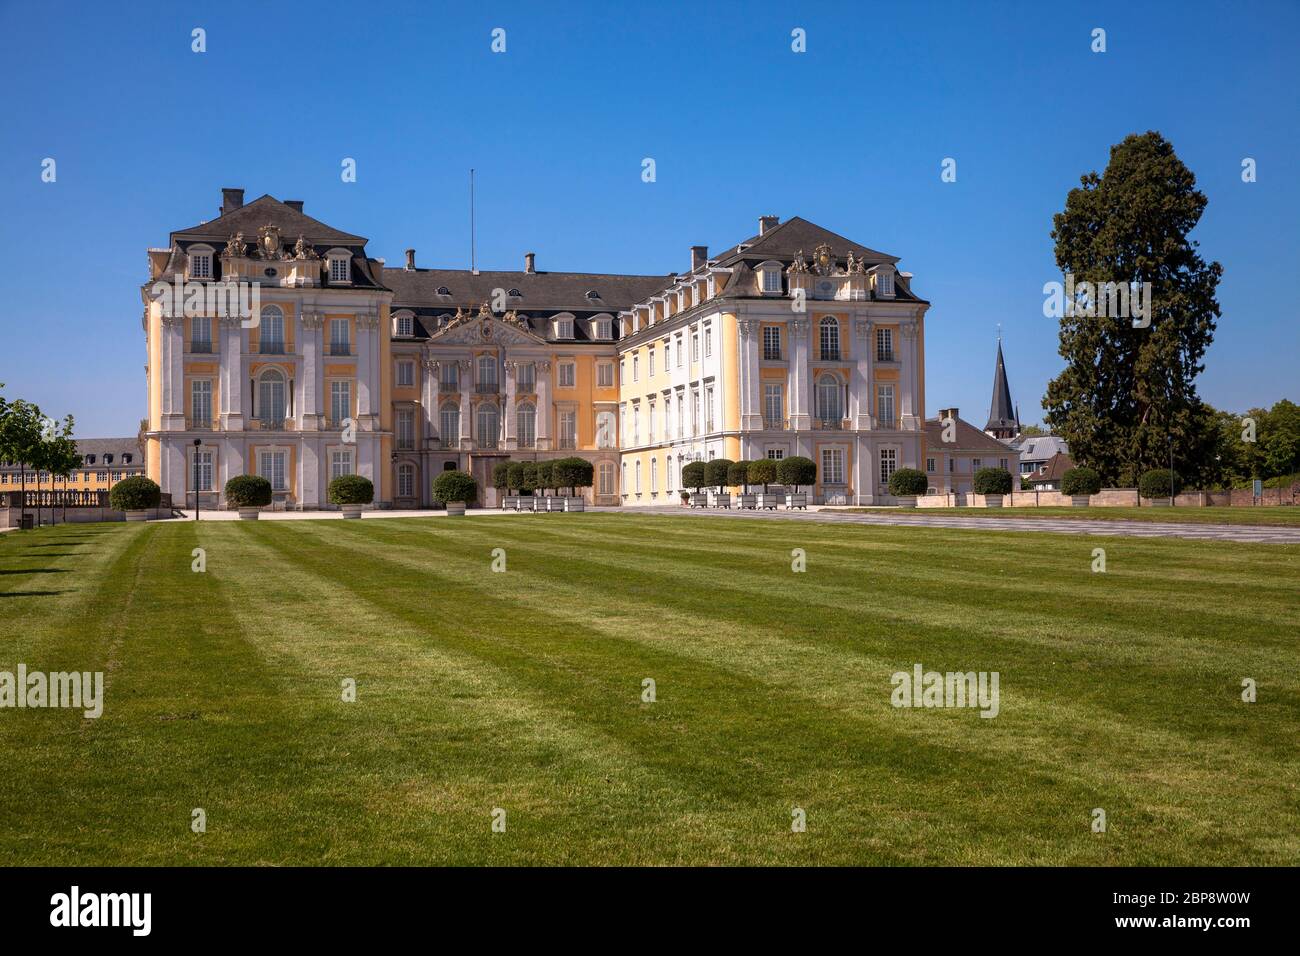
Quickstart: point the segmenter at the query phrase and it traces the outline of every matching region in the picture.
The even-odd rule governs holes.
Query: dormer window
[[[883,272],[878,274],[877,281],[877,290],[879,295],[884,296],[894,296],[894,291],[893,274],[888,272]]]
[[[441,286],[436,290],[436,294],[440,296],[450,296],[451,294],[450,290],[445,286]]]
[[[329,282],[334,283],[347,283],[351,281],[351,255],[345,250],[333,250],[328,254],[329,274]]]
[[[190,277],[194,279],[209,279],[213,277],[212,267],[213,251],[211,247],[205,246],[191,246],[189,252],[189,269]]]
[[[782,290],[782,263],[769,260],[756,267],[759,273],[760,287],[763,294],[780,294]]]
[[[103,457],[104,464],[111,464],[113,461],[113,457],[112,453],[106,453]]]
[[[597,339],[606,340],[612,339],[613,333],[612,320],[608,319],[600,319],[595,322],[595,336]]]
[[[85,456],[85,464],[92,465],[96,463],[96,454],[89,454]]]
[[[399,337],[409,337],[413,336],[413,317],[409,315],[401,315],[396,318],[396,329],[395,334]]]
[[[574,322],[572,318],[558,319],[555,326],[555,335],[557,339],[570,339],[574,338]]]
[[[522,298],[521,292],[517,289],[512,288],[508,292],[508,296],[512,298]]]
[[[132,457],[133,457],[131,453],[123,453],[122,460],[123,464],[130,464],[132,461]]]
[[[599,292],[595,290],[591,290],[586,293],[586,298],[590,300],[599,300],[601,297]]]

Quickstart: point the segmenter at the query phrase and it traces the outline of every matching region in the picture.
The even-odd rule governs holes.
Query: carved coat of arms
[[[280,232],[279,227],[272,225],[267,225],[259,228],[258,250],[263,259],[280,259],[282,254]]]

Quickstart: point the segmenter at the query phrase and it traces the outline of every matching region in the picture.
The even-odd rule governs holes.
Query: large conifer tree
[[[1060,318],[1060,351],[1067,367],[1049,383],[1044,405],[1053,431],[1068,439],[1073,458],[1096,469],[1107,484],[1132,487],[1144,471],[1168,465],[1168,436],[1172,436],[1176,470],[1193,479],[1212,443],[1212,427],[1203,412],[1194,384],[1221,311],[1214,295],[1223,270],[1217,262],[1205,263],[1188,235],[1200,219],[1208,200],[1195,186],[1195,177],[1158,132],[1129,136],[1112,148],[1105,174],[1087,173],[1068,195],[1064,211],[1054,216],[1055,257],[1059,268],[1077,282],[1151,283],[1149,327],[1134,327],[1131,317],[1067,314]]]

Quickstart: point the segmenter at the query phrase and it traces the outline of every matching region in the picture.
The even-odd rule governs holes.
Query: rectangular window
[[[561,412],[559,416],[560,442],[560,448],[571,449],[576,448],[576,412],[570,410]]]
[[[782,287],[780,272],[775,269],[765,269],[763,272],[763,292],[768,293],[779,293]]]
[[[712,356],[712,327],[706,324],[704,328],[704,354],[706,358]]]
[[[286,453],[282,451],[265,451],[261,453],[259,471],[270,483],[274,491],[287,491],[285,464],[286,460]]]
[[[458,374],[459,366],[457,362],[453,361],[451,362],[443,362],[440,366],[440,390],[456,391],[458,388]]]
[[[516,372],[517,378],[517,391],[528,393],[535,393],[535,366],[532,362],[518,365]]]
[[[212,277],[212,257],[210,253],[198,253],[190,255],[191,274],[191,278],[198,279],[206,279]]]
[[[956,463],[955,458],[949,456],[948,461],[948,470],[950,474],[955,473],[955,467]]]
[[[654,346],[650,346],[648,350],[648,376],[652,378],[655,374],[656,356],[656,350]]]
[[[705,387],[705,408],[704,412],[705,432],[708,433],[714,431],[714,387],[710,385]]]
[[[776,361],[781,359],[781,330],[779,326],[768,326],[763,328],[763,356],[765,360]]]
[[[926,469],[927,473],[934,473],[936,470],[936,459],[931,457],[926,459]]]
[[[784,449],[780,448],[769,448],[765,456],[770,460],[778,461],[783,460],[784,454]]]
[[[683,338],[679,333],[676,338],[677,367],[682,367],[684,360]]]
[[[877,361],[894,361],[894,356],[892,334],[892,329],[886,328],[877,329],[876,341],[877,347]]]
[[[350,381],[344,380],[336,380],[330,382],[330,409],[329,422],[332,427],[342,427],[344,420],[351,417],[351,396]]]
[[[896,469],[897,465],[897,451],[894,449],[880,449],[880,484],[882,489],[886,487],[890,478]]]
[[[207,428],[211,426],[212,416],[211,391],[212,384],[210,380],[205,379],[191,381],[191,428]]]
[[[698,389],[693,388],[691,392],[691,434],[695,435],[699,434],[699,393]]]
[[[972,461],[972,471],[978,471],[982,466],[982,459],[978,458],[974,458]]]
[[[350,259],[341,256],[330,259],[330,282],[347,282],[350,278]]]
[[[781,429],[783,425],[783,386],[779,384],[764,384],[764,427],[768,429]]]
[[[574,339],[574,324],[572,320],[557,320],[556,327],[556,337],[560,339]]]
[[[564,388],[573,388],[576,384],[576,364],[573,362],[563,362],[558,365],[559,371],[559,387]]]
[[[210,353],[212,349],[211,326],[211,317],[196,317],[191,320],[191,351],[197,353]]]
[[[877,415],[879,428],[895,428],[895,418],[894,385],[879,385],[877,395]]]
[[[840,485],[844,484],[844,453],[842,448],[824,448],[822,452],[822,484]]]
[[[415,415],[412,409],[399,409],[397,416],[397,448],[404,450],[414,449],[415,444]]]
[[[656,404],[652,399],[648,404],[648,442],[654,444],[656,433]]]
[[[612,363],[602,362],[597,365],[597,385],[602,388],[611,387],[614,385],[613,367]]]
[[[330,321],[330,355],[346,356],[350,354],[350,324],[347,318],[335,318]]]
[[[193,458],[192,489],[197,492],[209,492],[213,490],[213,451],[194,450]]]
[[[411,387],[415,385],[414,363],[409,361],[402,361],[397,363],[396,385],[399,387]]]
[[[330,453],[330,479],[353,474],[352,450],[332,449]]]
[[[879,293],[883,296],[891,296],[894,294],[892,273],[878,273],[878,279]]]
[[[666,372],[671,366],[671,340],[666,339],[663,344],[664,354],[664,368]]]
[[[1004,470],[1008,470],[1008,459],[1002,457],[999,461],[999,467]]]
[[[696,363],[700,360],[699,349],[699,336],[698,332],[692,332],[691,341],[691,362]]]
[[[680,437],[686,437],[685,426],[685,420],[686,404],[684,392],[679,392],[677,407],[677,432]]]

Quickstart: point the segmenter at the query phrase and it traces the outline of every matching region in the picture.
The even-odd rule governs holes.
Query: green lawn
[[[104,669],[108,684],[102,719],[66,710],[0,710],[0,864],[1300,864],[1300,601],[1300,547],[610,514],[68,526],[0,536],[0,670]],[[892,708],[890,674],[918,663],[937,670],[999,671],[1001,714],[982,720],[976,710]],[[1242,677],[1258,681],[1258,703],[1241,702]],[[791,548],[806,549],[807,573],[791,573]],[[791,833],[791,808],[807,811],[807,833]],[[1108,832],[1090,832],[1092,808],[1106,809]],[[207,573],[191,572],[192,548],[206,548]],[[1095,547],[1106,548],[1107,574],[1090,572]],[[490,573],[493,548],[505,548],[508,571]],[[492,808],[506,809],[507,832],[491,833]],[[207,811],[207,833],[190,832],[194,807]],[[357,702],[341,701],[342,679],[357,680]],[[657,702],[641,702],[642,679],[657,681]]]
[[[1288,506],[1250,507],[1143,507],[1043,507],[989,508],[963,507],[931,509],[922,507],[905,513],[921,515],[966,515],[1001,518],[1017,518],[1115,520],[1203,524],[1300,527],[1300,507]],[[883,511],[899,515],[899,508],[845,508],[836,510],[868,512]]]

